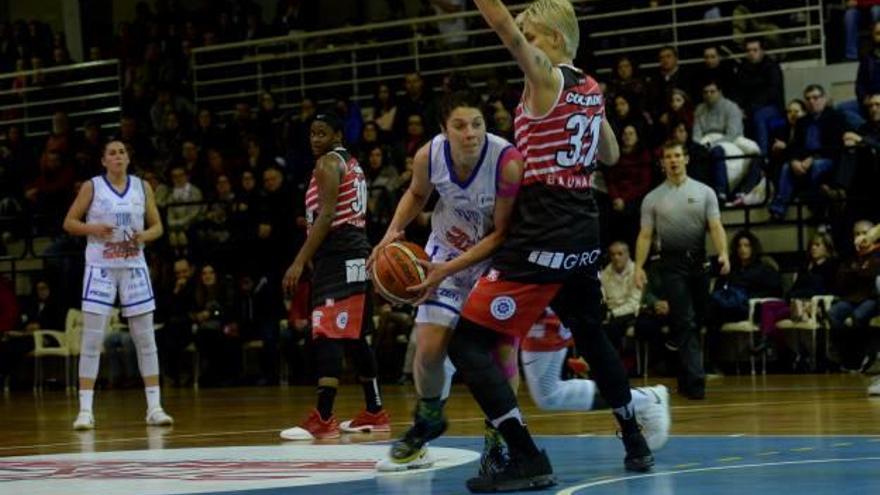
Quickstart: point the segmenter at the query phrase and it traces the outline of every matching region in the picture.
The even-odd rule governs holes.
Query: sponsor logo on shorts
[[[486,276],[486,280],[493,282],[497,281],[499,279],[500,273],[495,269],[491,269]]]
[[[321,323],[321,320],[323,316],[323,312],[319,310],[316,310],[312,312],[312,326],[315,327],[319,327]]]
[[[457,303],[462,303],[462,296],[460,292],[456,290],[449,289],[443,288],[439,288],[436,292],[437,297],[441,299],[451,300]]]
[[[357,259],[345,260],[346,278],[346,283],[357,283],[366,281],[367,277],[365,263],[366,259],[362,258]]]
[[[338,314],[336,318],[336,325],[340,330],[344,330],[347,327],[349,319],[349,315],[347,311],[343,311]]]
[[[596,263],[602,253],[600,249],[590,250],[579,253],[549,252],[545,251],[532,251],[528,257],[528,261],[537,265],[553,269],[571,270],[576,268],[590,266]]]
[[[508,296],[498,296],[493,299],[490,305],[490,311],[492,315],[496,320],[505,321],[511,318],[516,313],[516,303],[514,299]]]

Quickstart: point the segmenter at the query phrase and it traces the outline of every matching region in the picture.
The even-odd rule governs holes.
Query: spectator
[[[635,127],[640,136],[646,134],[650,128],[648,119],[636,105],[632,97],[627,94],[620,94],[614,97],[614,107],[612,112],[608,117],[609,122],[615,132],[615,135],[619,137],[624,127],[631,125]]]
[[[260,139],[256,135],[251,135],[245,138],[246,154],[246,160],[244,164],[245,169],[249,170],[257,176],[262,176],[263,172],[269,167],[274,166],[275,162],[271,156],[266,152],[264,152],[264,147]]]
[[[169,245],[180,253],[186,250],[189,243],[188,230],[201,216],[203,209],[202,205],[188,203],[200,203],[203,198],[201,190],[189,182],[189,175],[181,165],[174,165],[170,171],[172,189],[168,199],[167,218],[167,236]]]
[[[657,132],[659,138],[658,141],[662,142],[669,134],[671,130],[670,125],[673,123],[684,122],[689,128],[693,128],[694,122],[694,107],[689,96],[684,90],[674,88],[668,96],[666,105],[662,113],[658,119]]]
[[[232,385],[240,374],[240,362],[241,358],[239,330],[233,319],[233,304],[232,295],[224,280],[219,277],[212,265],[206,264],[201,267],[199,278],[195,288],[193,304],[190,310],[190,314],[196,326],[195,338],[196,346],[200,354],[200,365],[204,372],[200,372],[199,386]]]
[[[428,135],[426,132],[426,127],[423,116],[419,114],[411,114],[407,119],[406,137],[397,145],[395,152],[395,163],[404,163],[406,157],[414,156],[416,152],[422,145],[428,141]]]
[[[224,142],[221,129],[216,124],[214,120],[214,116],[212,112],[206,108],[202,108],[198,112],[194,134],[194,142],[200,148],[204,149],[208,147],[214,147],[221,146]]]
[[[418,73],[410,73],[405,76],[405,94],[398,101],[392,132],[395,139],[403,138],[409,134],[408,130],[411,124],[410,117],[418,114],[422,120],[422,125],[427,128],[423,131],[423,135],[435,135],[439,122],[435,99],[432,94],[425,92],[422,76]]]
[[[629,246],[634,246],[639,227],[639,215],[642,199],[651,189],[653,160],[649,150],[642,142],[636,126],[628,125],[623,128],[619,159],[616,165],[608,168],[604,171],[605,180],[611,205],[609,225],[611,239],[623,240]]]
[[[154,133],[153,144],[156,151],[155,161],[153,163],[153,167],[156,172],[164,175],[167,166],[180,151],[186,136],[180,124],[179,115],[174,111],[170,111],[165,114],[162,130]]]
[[[750,125],[750,135],[757,142],[763,154],[767,154],[769,149],[769,135],[775,121],[779,121],[782,117],[781,110],[784,100],[783,74],[779,65],[765,54],[763,42],[759,39],[750,39],[745,42],[746,56],[739,69],[736,80],[736,94],[739,98],[739,103]]]
[[[670,142],[676,143],[681,145],[686,149],[689,156],[688,169],[688,176],[697,181],[707,185],[712,183],[711,157],[708,149],[692,140],[690,136],[690,130],[684,122],[680,122],[675,124],[672,128],[672,133],[668,137]],[[662,146],[655,153],[662,156]]]
[[[770,178],[774,183],[778,183],[778,179],[782,166],[788,159],[789,148],[793,144],[794,140],[796,125],[797,121],[806,115],[807,111],[806,103],[800,99],[793,99],[788,104],[786,108],[786,119],[783,125],[775,128],[771,136],[772,144],[769,155],[770,163],[769,172]]]
[[[764,257],[761,243],[755,235],[746,229],[736,233],[731,240],[730,249],[734,254],[731,263],[731,269],[728,275],[717,280],[711,296],[707,313],[707,333],[706,338],[707,356],[717,358],[720,350],[719,346],[720,328],[723,323],[748,319],[748,299],[753,298],[778,297],[782,296],[782,283],[777,264],[770,257]],[[712,368],[707,364],[707,370]]]
[[[377,86],[376,92],[373,101],[373,114],[371,120],[377,124],[384,134],[391,134],[397,110],[395,99],[395,95],[389,84],[380,82]]]
[[[63,162],[61,155],[53,151],[44,153],[39,176],[25,189],[25,197],[36,212],[44,214],[53,219],[61,219],[70,203],[75,176],[73,167],[68,163]]]
[[[442,36],[439,41],[447,49],[457,48],[467,44],[468,37],[465,32],[467,28],[464,16],[452,19],[444,20],[436,22],[436,28]],[[428,0],[436,15],[443,15],[454,14],[462,12],[467,8],[466,0]]]
[[[397,190],[400,184],[399,173],[390,160],[390,154],[382,145],[375,145],[368,150],[365,172],[369,193],[367,216],[368,225],[367,230],[372,245],[378,242],[385,231],[393,215],[398,198]]]
[[[130,153],[130,157],[133,167],[139,170],[149,169],[155,156],[155,150],[149,138],[139,130],[138,124],[135,118],[130,115],[123,115],[120,120],[119,133],[117,139],[125,144]]]
[[[238,278],[235,302],[234,317],[240,329],[242,342],[258,340],[263,343],[260,349],[260,361],[261,376],[256,383],[260,385],[277,385],[279,381],[279,322],[284,313],[284,309],[280,291],[280,287],[276,288],[272,287],[268,278],[264,277],[257,278],[249,273],[242,273]]]
[[[629,95],[631,102],[639,109],[643,109],[648,90],[645,81],[639,74],[638,67],[629,56],[624,55],[618,58],[614,66],[610,80],[608,84],[607,93],[609,100],[619,95]]]
[[[335,111],[339,118],[343,123],[343,138],[344,142],[355,147],[357,147],[363,125],[363,119],[361,110],[359,105],[345,97],[336,98],[335,105]]]
[[[693,140],[699,143],[703,142],[705,137],[710,134],[719,134],[731,141],[743,136],[743,117],[742,110],[732,101],[726,98],[719,88],[719,84],[715,81],[708,81],[702,89],[703,101],[697,106],[694,116]]]
[[[616,346],[620,346],[627,329],[635,324],[642,297],[642,290],[635,286],[634,270],[635,266],[630,256],[630,251],[625,242],[615,241],[608,247],[610,262],[600,273],[601,286],[608,314],[604,324],[604,328],[611,342]]]
[[[150,115],[152,126],[154,132],[161,133],[165,130],[166,118],[167,114],[174,112],[177,115],[179,122],[191,122],[196,110],[194,105],[183,97],[174,93],[170,85],[163,85],[157,87],[156,99],[150,109]]]
[[[834,283],[834,292],[838,299],[832,306],[829,312],[831,327],[831,336],[839,351],[839,362],[844,369],[859,369],[869,347],[866,336],[868,323],[877,312],[877,279],[880,274],[880,257],[874,251],[872,246],[857,242],[858,238],[864,235],[875,225],[871,222],[866,220],[860,220],[853,227],[853,244],[855,248],[855,254],[840,265]]]
[[[788,157],[790,161],[784,164],[780,176],[776,196],[768,209],[775,220],[783,219],[789,203],[798,189],[809,188],[812,198],[817,198],[820,187],[830,176],[838,159],[843,142],[843,120],[839,113],[828,105],[824,89],[819,85],[811,84],[803,91],[809,113],[796,123],[794,139]]]
[[[12,377],[22,358],[34,348],[33,335],[18,336],[12,337],[9,332],[19,328],[19,306],[13,283],[5,275],[0,275],[0,391],[5,388],[7,377]]]
[[[161,297],[165,302],[158,307],[166,308],[167,314],[164,328],[157,333],[157,341],[160,351],[159,355],[163,360],[160,368],[166,372],[173,386],[181,385],[184,381],[181,372],[181,366],[186,349],[193,340],[193,327],[194,321],[190,313],[194,305],[195,285],[192,266],[188,260],[182,257],[173,262],[173,286],[162,286]]]
[[[103,149],[104,139],[99,122],[88,120],[83,124],[83,133],[82,138],[78,140],[74,149],[74,157],[76,164],[76,181],[81,182],[104,172],[104,168],[101,164],[101,157]]]
[[[257,122],[258,136],[262,138],[261,146],[266,152],[267,156],[275,155],[282,146],[282,128],[281,124],[283,117],[282,113],[278,108],[274,97],[269,91],[264,91],[260,93],[260,103],[257,115]]]
[[[714,45],[710,45],[703,49],[703,64],[697,68],[694,75],[693,86],[691,93],[696,100],[702,96],[701,92],[705,85],[711,81],[717,82],[721,91],[729,98],[736,99],[735,87],[736,73],[734,66],[729,60],[722,59],[718,47]]]
[[[648,88],[649,102],[653,102],[653,106],[647,109],[654,116],[658,116],[662,110],[662,105],[666,100],[668,95],[675,88],[687,90],[690,86],[690,80],[685,72],[679,65],[678,53],[674,47],[667,46],[660,49],[658,53],[658,67],[654,74],[649,77],[647,82]]]
[[[226,140],[224,144],[229,147],[234,147],[243,142],[246,136],[257,132],[256,124],[250,103],[244,100],[240,100],[235,104],[233,116],[225,128]]]
[[[838,202],[846,201],[848,194],[856,199],[863,197],[868,197],[875,193],[875,186],[878,182],[878,154],[880,154],[880,94],[875,94],[867,97],[868,120],[854,132],[849,130],[843,134],[843,151],[839,165],[836,169],[829,184],[821,185],[824,194],[831,199]],[[857,214],[873,214],[870,208]]]

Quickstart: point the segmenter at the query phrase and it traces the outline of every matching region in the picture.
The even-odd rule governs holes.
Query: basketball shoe
[[[375,413],[371,413],[365,410],[361,411],[357,416],[350,420],[343,421],[339,426],[342,432],[349,433],[361,433],[384,432],[390,432],[390,421],[388,413],[384,409]]]
[[[160,407],[157,407],[149,411],[148,410],[145,420],[147,425],[152,426],[173,426],[173,418],[169,415]]]
[[[379,461],[376,466],[378,471],[400,471],[430,467],[434,463],[434,459],[428,454],[427,443],[443,434],[448,426],[442,407],[434,408],[426,407],[424,402],[420,401],[416,411],[413,425],[406,431],[402,438],[392,444],[389,454],[389,458]]]
[[[326,439],[339,438],[341,435],[339,425],[334,415],[325,420],[322,419],[317,409],[313,409],[303,422],[298,426],[283,430],[280,434],[281,438],[287,440],[301,440]]]
[[[668,440],[671,420],[668,389],[662,385],[637,389],[647,395],[650,400],[635,410],[637,422],[642,426],[642,433],[649,448],[653,451],[662,448]]]
[[[92,412],[88,411],[80,411],[73,424],[73,429],[79,431],[91,430],[95,428],[95,420]]]
[[[489,493],[511,491],[538,490],[555,485],[556,481],[550,464],[545,451],[541,451],[537,456],[527,457],[513,453],[505,459],[496,471],[489,473],[483,473],[466,481],[467,488],[473,493]]]

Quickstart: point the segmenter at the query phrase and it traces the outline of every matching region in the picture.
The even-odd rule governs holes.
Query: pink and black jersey
[[[344,225],[349,225],[360,228],[365,228],[366,222],[366,208],[367,188],[364,174],[356,159],[349,154],[346,149],[339,147],[328,153],[337,156],[344,165],[344,171],[340,183],[335,216],[332,225],[333,230]],[[312,175],[305,199],[306,215],[309,226],[311,226],[321,207],[317,184]]]
[[[598,211],[592,193],[592,173],[595,168],[601,127],[604,116],[604,99],[597,82],[578,69],[561,64],[558,69],[563,76],[556,103],[545,115],[532,115],[521,102],[516,111],[515,124],[516,145],[522,154],[525,162],[523,183],[507,240],[496,256],[494,266],[498,268],[504,278],[546,282],[565,279],[572,271],[595,273],[599,254]]]

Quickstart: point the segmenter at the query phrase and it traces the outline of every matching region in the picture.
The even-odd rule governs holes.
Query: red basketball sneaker
[[[371,413],[365,410],[361,411],[356,417],[351,420],[344,421],[340,424],[340,428],[343,432],[350,433],[390,432],[390,422],[388,413],[384,409],[375,413]]]
[[[288,440],[303,440],[339,438],[341,436],[339,424],[333,414],[326,420],[322,420],[317,409],[313,409],[304,421],[298,426],[283,430],[280,434],[281,438]]]

